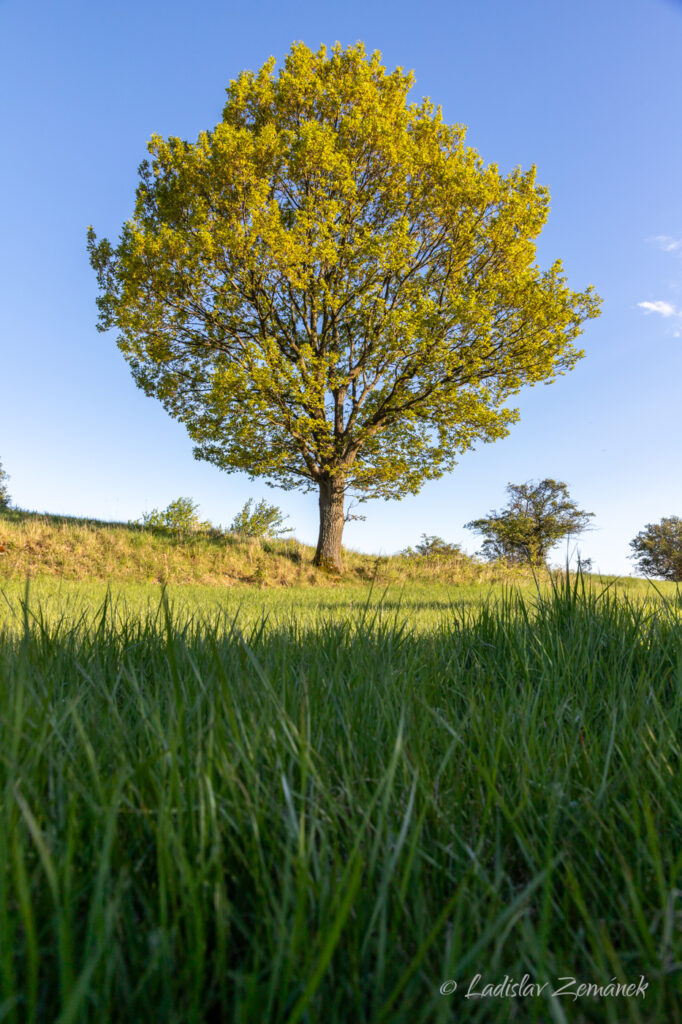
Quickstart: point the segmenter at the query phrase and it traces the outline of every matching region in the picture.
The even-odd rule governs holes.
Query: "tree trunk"
[[[342,573],[343,569],[341,550],[341,546],[344,523],[344,480],[340,475],[320,481],[319,505],[320,513],[320,522],[318,542],[313,565]]]

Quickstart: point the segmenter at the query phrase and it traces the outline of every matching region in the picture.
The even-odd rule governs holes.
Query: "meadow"
[[[682,700],[682,618],[678,591],[629,580],[618,586],[568,575],[535,587],[436,584],[259,588],[64,581],[48,576],[30,582],[6,578],[0,586],[0,771],[0,1021],[81,1022],[361,1022],[680,1021],[682,952]],[[466,997],[490,984],[524,977],[545,988],[541,995]],[[640,983],[647,983],[640,996],[576,995],[578,984]]]

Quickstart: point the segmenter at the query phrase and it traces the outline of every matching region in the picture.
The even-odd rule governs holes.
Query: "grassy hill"
[[[311,566],[314,549],[293,539],[261,540],[216,532],[179,535],[164,530],[127,524],[10,510],[0,512],[0,579],[24,579],[27,574],[73,580],[81,579],[226,585],[246,584],[268,586],[335,585],[339,578]],[[373,579],[387,583],[417,581],[424,583],[435,582],[472,583],[503,582],[526,577],[527,573],[481,563],[464,553],[449,557],[372,556],[346,550],[344,583],[362,583]]]

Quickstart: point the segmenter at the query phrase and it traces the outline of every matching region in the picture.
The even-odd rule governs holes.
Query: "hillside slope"
[[[333,584],[339,579],[311,566],[314,549],[295,540],[260,540],[216,532],[175,535],[160,529],[12,510],[0,512],[0,579],[25,578],[27,574],[72,579],[126,580],[145,582],[195,583],[231,585],[244,584],[273,586]],[[460,582],[465,583],[511,580],[510,570],[481,563],[466,555],[430,558],[403,555],[380,557],[344,551],[344,583],[365,582],[374,578],[381,582],[418,581]]]

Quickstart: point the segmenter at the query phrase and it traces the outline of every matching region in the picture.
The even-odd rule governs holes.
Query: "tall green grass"
[[[243,585],[167,584],[133,581],[70,580],[43,576],[30,579],[31,606],[39,609],[43,625],[61,624],[61,629],[79,623],[84,627],[100,618],[102,603],[107,600],[109,622],[157,616],[162,591],[166,596],[177,621],[194,621],[224,630],[220,620],[237,616],[242,632],[266,617],[269,628],[294,621],[299,628],[316,627],[332,617],[336,623],[354,620],[365,608],[381,622],[398,615],[420,634],[438,628],[443,621],[451,621],[452,606],[480,605],[482,601],[497,603],[509,592],[509,584],[497,582],[464,584],[423,579],[390,583],[377,579],[370,584],[344,581],[332,586],[299,585],[275,588]],[[604,591],[637,605],[657,604],[661,595],[672,608],[678,605],[680,589],[670,582],[651,583],[641,578],[585,577],[585,585],[598,595]],[[19,633],[24,629],[23,606],[26,588],[26,580],[0,579],[0,626]],[[525,595],[531,602],[538,589],[547,594],[553,589],[549,579],[536,582],[532,578],[514,585],[515,593]]]
[[[583,586],[578,579],[532,597],[509,591],[481,603],[452,603],[426,627],[417,628],[399,601],[269,619],[216,608],[193,614],[168,602],[135,613],[106,598],[96,614],[44,614],[29,593],[0,633],[1,804],[0,809],[0,1021],[23,1022],[347,1022],[679,1021],[682,959],[682,620],[674,600],[639,602]],[[538,984],[572,974],[580,982],[649,981],[645,999],[608,998],[464,999],[467,984],[478,973],[492,983],[529,974]],[[459,981],[457,993],[443,997],[438,988],[447,978]]]

